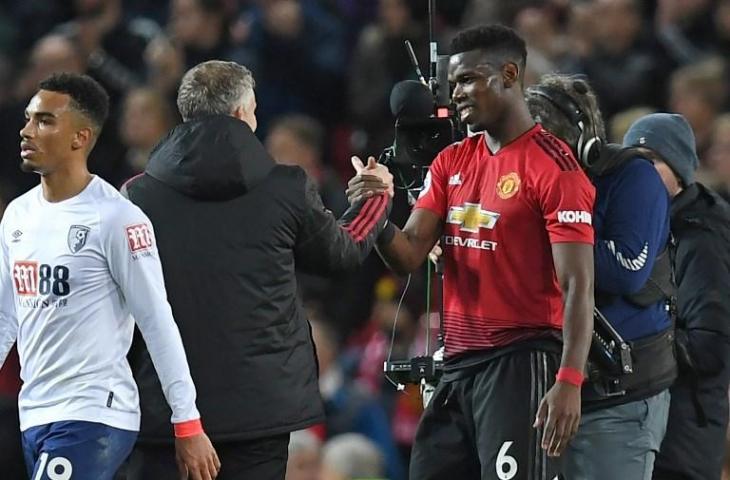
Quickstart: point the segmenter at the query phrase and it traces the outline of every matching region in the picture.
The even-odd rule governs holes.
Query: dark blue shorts
[[[112,480],[120,466],[129,455],[137,439],[137,432],[119,429],[98,423],[75,421],[63,421],[30,428],[22,433],[25,462],[30,480]]]

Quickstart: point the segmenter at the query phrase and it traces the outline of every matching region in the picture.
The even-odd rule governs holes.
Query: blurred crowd
[[[41,79],[56,71],[86,72],[101,82],[111,94],[111,118],[90,158],[90,170],[117,186],[144,169],[149,153],[170,128],[180,121],[175,104],[176,88],[185,70],[207,59],[234,60],[250,68],[256,80],[258,135],[277,162],[300,165],[317,182],[325,205],[339,216],[348,204],[343,190],[352,172],[349,159],[352,154],[377,155],[392,142],[394,121],[387,102],[394,83],[416,77],[403,43],[410,39],[423,71],[428,72],[428,0],[0,0],[0,207],[38,182],[36,176],[20,173],[19,131],[24,121],[24,110]],[[730,0],[437,0],[433,31],[442,54],[452,35],[461,28],[496,21],[514,26],[528,42],[527,86],[549,72],[584,73],[598,94],[611,140],[618,143],[633,120],[651,111],[681,112],[693,126],[701,162],[700,180],[728,196],[730,192]],[[357,276],[330,280],[301,276],[301,296],[310,311],[320,364],[321,385],[329,420],[319,429],[295,434],[290,445],[290,480],[368,478],[404,479],[407,457],[421,410],[417,388],[407,387],[403,393],[382,372],[383,360],[422,354],[426,348],[425,329],[438,330],[438,318],[431,313],[439,289],[423,275],[407,279],[392,277],[373,255]],[[408,208],[404,195],[397,195],[396,218],[405,218]]]

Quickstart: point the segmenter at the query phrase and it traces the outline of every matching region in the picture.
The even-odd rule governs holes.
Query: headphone
[[[602,142],[597,132],[595,118],[590,118],[593,132],[586,132],[586,122],[589,118],[574,99],[569,95],[557,88],[550,86],[534,86],[529,89],[530,93],[545,98],[574,124],[578,127],[580,133],[575,149],[580,161],[585,168],[590,168],[599,160]],[[573,83],[573,87],[578,93],[583,94],[588,93],[585,85],[577,81]]]

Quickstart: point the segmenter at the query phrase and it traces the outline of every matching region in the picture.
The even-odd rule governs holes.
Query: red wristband
[[[192,420],[174,424],[174,433],[176,438],[182,438],[191,437],[200,434],[204,433],[201,420],[199,419]]]
[[[560,382],[564,382],[578,387],[581,387],[584,381],[584,373],[574,368],[568,367],[560,367],[556,375],[556,381]]]

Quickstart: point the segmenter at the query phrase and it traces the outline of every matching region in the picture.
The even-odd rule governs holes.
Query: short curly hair
[[[498,52],[517,63],[523,68],[526,63],[527,53],[525,41],[519,35],[516,31],[509,27],[499,24],[491,24],[478,26],[459,32],[453,39],[450,46],[452,55],[478,49]]]
[[[109,114],[109,96],[103,87],[91,76],[65,72],[53,74],[39,83],[39,88],[43,90],[65,94],[70,97],[70,107],[80,113],[92,122],[97,134],[100,132]]]

